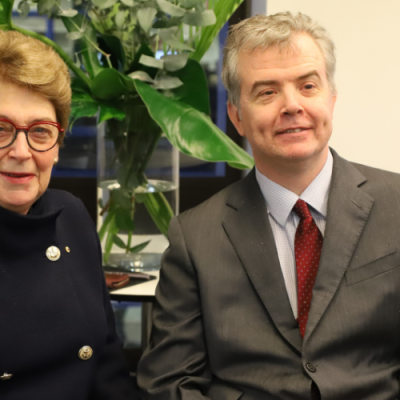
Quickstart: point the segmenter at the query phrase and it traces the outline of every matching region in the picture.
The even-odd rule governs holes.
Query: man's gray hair
[[[333,95],[336,94],[336,87],[334,81],[334,77],[336,64],[335,49],[334,44],[326,30],[316,22],[306,15],[301,13],[294,15],[290,12],[283,12],[268,16],[264,15],[259,15],[246,19],[231,27],[225,44],[222,74],[222,78],[224,85],[228,92],[228,101],[236,106],[240,111],[240,78],[237,70],[239,55],[241,51],[251,52],[259,48],[264,49],[276,46],[283,48],[287,47],[293,44],[293,39],[296,34],[305,33],[312,37],[321,51],[325,61],[326,73],[330,89]]]

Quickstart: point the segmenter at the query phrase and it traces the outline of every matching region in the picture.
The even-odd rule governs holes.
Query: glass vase
[[[168,214],[176,214],[178,209],[179,163],[179,152],[171,144],[148,114],[147,109],[143,103],[126,104],[126,116],[122,121],[110,119],[98,125],[98,211],[98,228],[103,250],[103,264],[131,271],[146,271],[159,269],[162,254],[169,244],[165,236]]]

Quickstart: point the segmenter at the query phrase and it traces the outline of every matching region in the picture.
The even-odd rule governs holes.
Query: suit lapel
[[[281,269],[273,235],[267,214],[265,202],[255,178],[254,169],[244,180],[237,184],[236,189],[227,202],[227,213],[223,221],[223,226],[245,269],[253,286],[279,331],[294,348],[301,352],[302,340],[290,304]]]
[[[312,333],[323,315],[337,290],[354,252],[355,248],[364,228],[374,201],[370,196],[358,187],[367,180],[352,164],[344,160],[333,151],[334,163],[331,187],[329,195],[326,227],[322,252],[317,278],[314,287],[311,307],[304,339],[304,344]]]

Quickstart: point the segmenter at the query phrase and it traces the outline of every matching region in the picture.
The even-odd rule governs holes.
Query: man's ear
[[[229,117],[231,121],[235,127],[237,131],[241,136],[245,136],[243,128],[242,119],[241,121],[240,114],[238,108],[234,105],[228,101],[227,105],[227,109]]]

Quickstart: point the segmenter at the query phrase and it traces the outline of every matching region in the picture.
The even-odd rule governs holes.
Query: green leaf
[[[161,76],[157,78],[154,82],[153,87],[156,89],[163,90],[174,89],[179,87],[183,85],[183,83],[179,78],[171,76],[165,75],[167,76]]]
[[[92,86],[92,92],[94,96],[98,98],[103,100],[107,100],[112,98],[116,98],[129,91],[125,83],[125,78],[116,70],[112,68],[103,69],[103,70],[93,79]]]
[[[102,104],[101,103],[99,116],[98,123],[100,123],[109,119],[114,118],[120,121],[122,121],[126,116],[125,112],[121,110],[110,105]]]
[[[138,79],[145,82],[153,83],[154,81],[146,72],[142,71],[135,71],[127,75],[132,79]]]
[[[99,45],[101,43],[101,49],[107,53],[111,55],[110,59],[113,66],[118,69],[119,67],[122,69],[125,63],[126,58],[124,49],[120,39],[116,35],[103,34],[99,34]]]
[[[116,14],[115,19],[116,26],[121,29],[123,26],[128,15],[129,15],[129,11],[127,10],[125,11],[120,11]]]
[[[215,4],[214,10],[216,17],[216,23],[203,29],[202,28],[201,36],[199,40],[196,44],[196,48],[195,52],[191,54],[191,58],[200,62],[200,61],[205,53],[211,45],[217,35],[227,21],[237,8],[242,2],[244,0],[220,0]]]
[[[140,244],[130,248],[129,250],[131,253],[135,253],[139,252],[145,248],[150,242],[150,240],[147,241]]]
[[[78,11],[73,9],[69,9],[67,10],[63,10],[57,15],[60,16],[69,17],[73,17],[78,14]]]
[[[112,239],[114,244],[115,244],[119,247],[123,249],[126,249],[127,247],[126,245],[118,236],[114,235]]]
[[[134,1],[132,0],[121,0],[122,3],[129,7],[133,7],[134,5]]]
[[[164,44],[165,44],[172,47],[173,49],[183,51],[188,51],[193,52],[194,50],[193,48],[183,43],[177,38],[175,37],[169,29],[164,29],[166,30],[162,30],[158,33]]]
[[[157,18],[154,23],[153,22],[152,28],[157,29],[163,29],[167,28],[176,27],[182,23],[182,18],[180,17],[172,17],[170,18],[165,15],[163,16],[157,16]]]
[[[83,37],[84,33],[83,31],[78,31],[74,32],[71,32],[67,34],[66,33],[66,38],[70,40],[77,40]]]
[[[150,29],[152,26],[155,17],[157,13],[157,9],[150,7],[148,8],[142,8],[137,11],[137,16],[139,23],[143,30],[147,33]]]
[[[114,243],[113,239],[114,237],[118,232],[118,228],[116,227],[114,215],[112,215],[111,219],[108,225],[107,234],[108,232],[104,248],[104,254],[103,259],[105,263],[107,263],[112,247]]]
[[[187,9],[190,9],[199,6],[199,4],[203,4],[202,0],[181,0],[180,2],[181,6]]]
[[[132,72],[137,70],[141,70],[147,73],[150,77],[154,78],[158,72],[159,70],[156,68],[146,67],[141,65],[139,62],[140,59],[143,54],[148,56],[150,57],[154,57],[154,54],[150,48],[146,44],[142,43],[142,44],[137,52],[136,51],[135,57],[132,63],[129,68],[128,72]]]
[[[213,25],[215,24],[217,20],[215,14],[213,10],[206,10],[203,12],[192,11],[186,12],[186,13],[182,20],[182,22],[188,25],[195,26],[206,26]]]
[[[135,197],[137,205],[138,204],[142,204],[144,202],[146,194],[136,193]]]
[[[220,161],[225,161],[235,168],[247,169],[252,167],[254,162],[251,156],[236,144],[224,133],[212,123],[211,119],[204,114],[185,104],[164,96],[156,90],[144,83],[139,81],[134,81],[139,94],[146,105],[152,118],[157,122],[167,136],[170,142],[182,152],[200,159],[213,162]]]
[[[157,3],[162,11],[169,15],[173,17],[181,17],[185,15],[186,11],[180,7],[173,4],[166,0],[157,0]]]
[[[75,51],[75,56],[76,60],[75,64],[79,69],[81,66],[81,62],[79,58],[79,54],[76,52]]]
[[[3,0],[1,1],[0,2],[0,29],[4,30],[8,30],[12,29],[13,26],[11,16],[12,18],[12,13],[14,0]]]
[[[194,50],[193,48],[186,44],[179,41],[181,40],[178,39],[168,39],[164,41],[165,44],[172,47],[175,50],[182,51],[186,51],[193,52]]]
[[[79,39],[79,43],[81,48],[81,55],[83,64],[91,79],[93,79],[99,72],[103,70],[98,59],[98,50],[92,45],[97,43],[96,38],[96,34],[95,30],[88,19],[81,14],[79,12],[77,15],[71,18],[67,17],[60,17],[69,33],[76,32],[80,32],[85,31],[84,35]]]
[[[111,7],[118,1],[116,0],[92,0],[93,4],[100,9],[103,9]]]
[[[156,192],[154,193],[147,193],[144,197],[144,203],[146,208],[153,220],[156,225],[162,234],[163,233],[166,237],[168,230],[169,222],[174,215],[173,211],[170,206],[163,193],[161,192]]]
[[[89,10],[87,13],[93,23],[93,21],[99,24],[100,20],[98,16],[93,10]]]
[[[112,209],[110,209],[107,214],[103,221],[102,225],[98,233],[100,241],[102,241],[111,223],[114,223],[114,217],[115,217],[114,213]]]
[[[71,82],[71,88],[74,96],[74,93],[83,93],[90,94],[88,87],[85,84],[82,80],[76,77],[72,77]]]
[[[162,61],[164,62],[164,66],[167,71],[176,71],[181,69],[184,68],[187,63],[188,59],[188,55],[189,54],[185,53],[184,54],[180,54],[168,55],[162,57]]]
[[[125,190],[119,189],[115,189],[110,192],[113,201],[120,207],[126,209],[130,209],[132,205],[132,199],[128,192]]]
[[[17,9],[20,14],[20,16],[24,18],[28,16],[30,9],[30,4],[27,2],[29,1],[21,1],[18,5]]]
[[[94,116],[98,112],[99,104],[97,101],[92,98],[89,94],[85,93],[74,93],[74,91],[72,95],[71,112],[71,116],[72,122],[79,118],[84,117],[89,117]]]
[[[54,4],[54,0],[41,0],[39,1],[38,2],[37,9],[39,14],[42,15],[48,12],[53,8]]]
[[[164,65],[164,62],[153,57],[150,57],[146,55],[142,55],[139,61],[140,64],[150,67],[162,69]]]
[[[121,208],[117,208],[119,209],[116,209],[116,214],[115,219],[117,227],[121,230],[129,231],[133,231],[135,227],[129,211],[125,209]]]
[[[170,75],[178,77],[183,83],[183,85],[176,89],[172,90],[174,99],[183,102],[208,115],[210,114],[210,106],[208,86],[206,75],[201,65],[196,61],[189,59],[187,65],[182,69],[178,71],[170,73]]]

